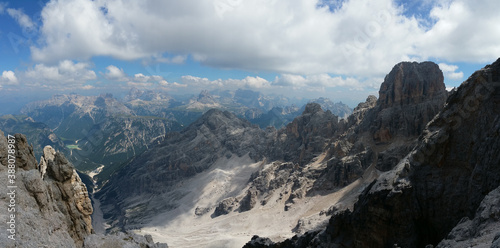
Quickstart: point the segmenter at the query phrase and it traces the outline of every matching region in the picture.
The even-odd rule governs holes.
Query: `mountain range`
[[[446,91],[442,72],[434,62],[402,62],[394,66],[381,84],[378,97],[370,96],[350,113],[349,109],[325,99],[310,102],[300,110],[290,104],[272,104],[284,100],[273,100],[253,92],[202,92],[199,96],[178,100],[163,93],[148,92],[135,89],[121,102],[109,95],[89,97],[74,95],[56,96],[48,101],[34,103],[25,107],[22,117],[10,116],[2,118],[2,128],[22,124],[29,135],[29,129],[45,130],[36,141],[40,146],[30,146],[25,135],[15,135],[18,191],[18,227],[22,248],[54,244],[58,247],[165,247],[205,247],[500,247],[500,112],[500,59],[473,74],[458,88],[450,92]],[[90,192],[69,161],[89,161],[89,171],[105,164],[104,169],[92,172],[100,184],[96,192]],[[0,135],[0,172],[7,177],[8,139]],[[68,159],[50,145],[39,150],[49,136],[58,136],[51,144],[55,147],[63,142],[69,152]],[[0,243],[7,248],[13,242],[2,236]],[[35,149],[44,154],[38,163],[35,157]],[[106,230],[107,234],[93,234],[97,230]],[[81,129],[89,132],[80,136]],[[7,204],[7,195],[1,199]]]

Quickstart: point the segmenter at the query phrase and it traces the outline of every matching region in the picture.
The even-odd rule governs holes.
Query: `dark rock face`
[[[258,192],[255,190],[248,190],[246,195],[243,198],[240,203],[239,211],[242,212],[248,211],[252,209],[256,204],[257,202]]]
[[[228,214],[233,211],[236,207],[236,205],[238,202],[235,198],[231,197],[232,198],[229,198],[222,200],[216,208],[212,216],[213,217],[217,217],[219,216]]]
[[[498,247],[500,239],[500,188],[497,188],[489,193],[483,200],[477,210],[473,219],[469,219],[468,217],[464,217],[453,229],[447,236],[447,237],[438,244],[437,248],[465,247],[469,247],[475,244],[488,244],[491,240],[492,246],[490,247]]]
[[[441,96],[445,89],[443,74],[437,65],[432,62],[424,62],[420,63],[414,62],[401,62],[393,67],[391,71],[385,78],[381,86],[379,93],[379,105],[383,108],[393,107],[399,105],[409,105],[421,103],[437,96]]]
[[[328,137],[337,137],[330,140],[329,149],[329,158],[327,167],[321,175],[319,179],[315,181],[312,191],[330,191],[346,186],[362,176],[365,170],[372,165],[381,172],[390,170],[414,148],[417,137],[422,133],[425,126],[444,106],[447,94],[443,80],[442,73],[437,65],[431,62],[417,63],[402,62],[396,65],[386,77],[381,87],[379,100],[374,96],[369,96],[365,102],[358,105],[354,110],[353,114],[338,124],[337,133]]]
[[[290,161],[302,165],[309,162],[314,157],[323,152],[329,141],[336,133],[339,129],[338,117],[334,115],[329,111],[324,111],[318,103],[310,103],[306,105],[304,112],[285,127],[278,132],[271,154],[271,158],[278,160]]]
[[[442,109],[447,97],[447,92],[444,84],[442,72],[436,64],[431,62],[414,63],[406,62],[401,62],[395,66],[392,70],[385,78],[380,89],[376,109],[375,107],[360,126],[363,129],[369,129],[373,136],[374,141],[383,143],[387,143],[398,136],[408,137],[417,136],[421,133],[427,123]]]
[[[368,96],[365,102],[361,103],[360,102],[356,108],[354,108],[353,113],[349,116],[347,120],[348,120],[349,126],[355,126],[359,125],[364,118],[366,113],[371,109],[376,106],[377,102],[377,100],[376,96],[372,95]]]
[[[500,117],[500,59],[494,63],[475,73],[450,96],[444,109],[427,125],[416,146],[405,159],[401,160],[395,168],[384,173],[362,193],[352,212],[348,210],[334,215],[325,230],[317,234],[309,235],[289,240],[269,247],[280,247],[284,244],[293,244],[285,247],[392,247],[396,244],[401,247],[423,247],[429,244],[436,245],[442,240],[446,238],[439,246],[444,247],[471,237],[477,238],[482,233],[470,233],[476,227],[487,229],[498,224],[497,207],[493,207],[498,202],[496,189],[500,186]],[[495,234],[485,237],[484,243],[498,242]],[[396,104],[393,100],[384,100],[384,104]]]

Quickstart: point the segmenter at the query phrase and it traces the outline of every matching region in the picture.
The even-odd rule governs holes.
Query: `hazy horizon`
[[[409,3],[398,0],[343,0],[333,1],[295,0],[291,1],[261,0],[257,2],[220,0],[192,1],[141,1],[42,0],[37,2],[27,1],[0,1],[0,19],[3,24],[0,29],[0,113],[11,112],[30,101],[46,99],[55,94],[77,93],[83,95],[110,93],[116,96],[126,94],[131,87],[153,90],[164,90],[173,95],[198,94],[201,90],[234,89],[248,89],[264,93],[311,99],[326,97],[335,102],[341,101],[353,108],[370,94],[377,95],[381,82],[394,65],[402,61],[434,61],[443,71],[446,87],[456,87],[475,71],[494,61],[500,54],[500,32],[496,32],[500,18],[496,11],[500,6],[500,2],[491,0],[478,3],[461,0],[428,0]]]

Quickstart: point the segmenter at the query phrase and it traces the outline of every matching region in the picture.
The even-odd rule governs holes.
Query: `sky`
[[[119,98],[132,88],[164,90],[172,94],[197,94],[202,90],[226,89],[233,90],[240,88],[292,97],[309,98],[327,97],[354,107],[370,94],[378,95],[379,86],[394,65],[402,61],[434,61],[443,71],[446,87],[456,87],[475,71],[496,60],[500,55],[500,0],[424,0],[418,1],[384,0],[145,0],[29,0],[0,1],[0,113],[12,112],[22,103],[49,97],[54,94],[71,93],[90,95],[110,92]]]

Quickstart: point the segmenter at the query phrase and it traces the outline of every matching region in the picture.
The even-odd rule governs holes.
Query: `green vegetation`
[[[66,145],[67,148],[71,150],[78,149],[76,150],[81,150],[78,145]]]

